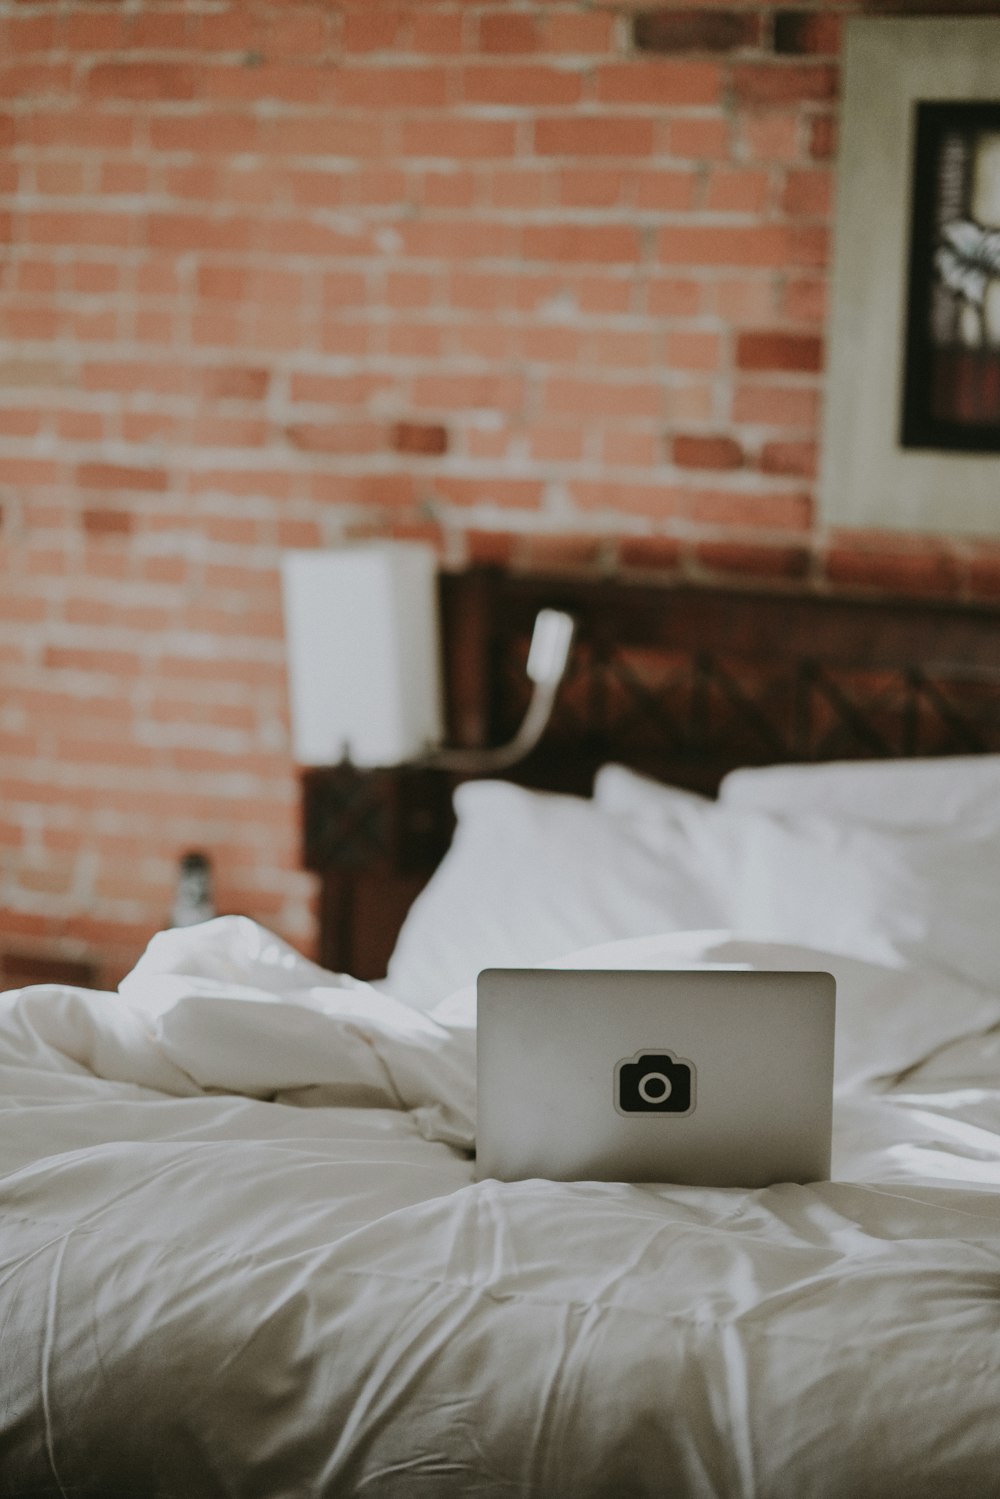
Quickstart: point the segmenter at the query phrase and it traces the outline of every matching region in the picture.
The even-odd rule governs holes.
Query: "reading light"
[[[294,755],[300,765],[330,765],[347,760],[361,769],[411,763],[474,774],[506,769],[519,761],[537,744],[548,722],[566,668],[574,622],[563,612],[544,608],[536,618],[526,669],[534,687],[528,710],[518,732],[507,745],[482,750],[442,748],[442,696],[436,555],[432,547],[417,542],[387,542],[321,550],[285,552],[281,565]]]
[[[446,769],[463,772],[486,773],[509,768],[525,757],[539,741],[550,719],[559,687],[565,673],[574,631],[574,622],[568,614],[552,609],[542,609],[536,617],[526,668],[527,674],[535,686],[526,714],[514,738],[505,745],[490,749],[441,749],[428,758],[428,762]]]

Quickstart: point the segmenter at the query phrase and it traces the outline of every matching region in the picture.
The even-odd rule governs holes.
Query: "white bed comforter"
[[[157,939],[118,997],[47,986],[0,999],[0,1496],[111,1499],[518,1496],[739,1496],[743,1499],[980,1499],[1000,1493],[1000,1036],[980,1034],[1000,1020],[1000,999],[946,979],[706,935],[617,946],[587,959],[621,966],[714,961],[835,968],[840,986],[836,1182],[752,1191],[473,1181],[474,1039],[468,995],[427,1016],[313,967],[251,922],[229,918]]]

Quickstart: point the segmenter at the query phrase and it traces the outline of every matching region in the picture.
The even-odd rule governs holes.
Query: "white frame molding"
[[[1000,18],[855,19],[847,23],[829,345],[820,481],[821,516],[826,525],[988,536],[1000,534],[1000,456],[904,449],[899,444],[910,219],[910,186],[915,102],[934,100],[1000,100]]]

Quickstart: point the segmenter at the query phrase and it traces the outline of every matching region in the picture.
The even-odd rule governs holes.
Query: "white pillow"
[[[1000,924],[996,892],[1000,883],[1000,829],[977,825],[963,832],[953,829],[884,829],[814,815],[787,819],[719,807],[706,845],[730,879],[736,929],[755,938],[821,947],[877,962],[925,964],[1000,993]]]
[[[663,813],[674,814],[680,809],[689,809],[711,805],[711,800],[693,791],[659,782],[619,764],[608,764],[598,770],[594,783],[594,802],[600,809],[613,815],[638,816]]]
[[[482,967],[533,965],[580,947],[625,937],[687,929],[731,926],[730,914],[697,866],[697,847],[682,820],[661,819],[655,844],[650,844],[632,820],[611,817],[583,798],[535,793],[507,783],[482,781],[463,784],[454,794],[458,823],[451,850],[407,915],[390,961],[385,987],[391,994],[423,1007],[431,1005],[475,978]]]
[[[792,765],[740,769],[724,777],[718,797],[723,805],[742,810],[766,811],[786,815],[810,812],[880,825],[897,827],[938,826],[985,817],[1000,821],[1000,755],[966,756]]]

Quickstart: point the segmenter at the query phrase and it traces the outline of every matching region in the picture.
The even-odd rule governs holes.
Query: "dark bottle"
[[[199,851],[189,851],[182,856],[179,863],[177,883],[171,913],[170,926],[174,928],[190,926],[213,918],[216,914],[213,900],[211,863],[207,855]]]

